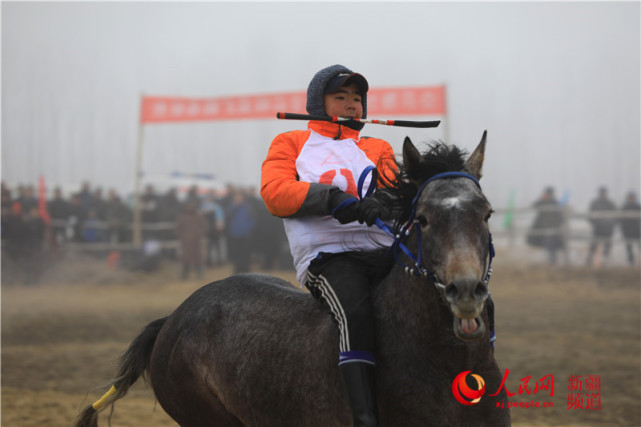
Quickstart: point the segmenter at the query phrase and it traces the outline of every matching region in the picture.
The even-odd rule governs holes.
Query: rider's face
[[[340,87],[336,92],[324,95],[324,102],[326,114],[333,117],[344,117],[360,119],[363,113],[362,98],[359,90],[356,84],[352,84]]]

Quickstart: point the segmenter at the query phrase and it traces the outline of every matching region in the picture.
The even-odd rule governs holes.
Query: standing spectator
[[[79,242],[83,241],[83,227],[86,217],[86,213],[82,205],[79,194],[74,194],[71,199],[70,206],[70,211],[67,220],[66,233],[68,241],[74,241]]]
[[[157,240],[157,231],[153,228],[159,220],[159,199],[155,192],[154,187],[149,184],[145,187],[145,191],[141,198],[141,210],[142,232],[142,236],[143,240]]]
[[[83,211],[83,215],[86,216],[89,210],[93,207],[94,197],[91,191],[91,187],[89,181],[84,181],[81,186],[81,190],[78,192],[78,196],[80,203],[81,208],[82,207]]]
[[[539,199],[535,202],[534,207],[537,211],[537,215],[528,233],[527,240],[531,246],[543,248],[548,252],[548,261],[553,265],[557,263],[557,251],[565,246],[564,244],[563,231],[564,220],[562,208],[556,198],[553,187],[547,187],[543,192]]]
[[[175,222],[178,216],[183,209],[183,205],[178,198],[176,187],[172,187],[163,195],[159,199],[159,210],[158,215],[159,223],[162,224],[162,228],[158,231],[157,235],[160,240],[164,242],[174,241],[176,237],[175,232]],[[176,259],[178,251],[176,247],[167,245],[161,249],[162,254],[169,259]]]
[[[61,188],[57,186],[54,190],[54,197],[47,204],[47,210],[52,221],[51,223],[54,243],[59,247],[66,240],[65,233],[67,222],[71,212],[71,208],[70,203],[64,199]]]
[[[87,215],[83,223],[82,229],[83,231],[83,241],[90,243],[96,243],[102,240],[101,237],[101,233],[100,222],[94,209],[90,209],[87,213]]]
[[[3,205],[2,230],[2,283],[11,282],[15,280],[22,281],[23,262],[26,256],[27,247],[25,243],[25,236],[27,231],[25,219],[23,217],[22,206],[18,200],[11,202],[8,212],[5,212],[6,206]]]
[[[185,203],[194,203],[196,207],[197,210],[200,210],[201,204],[201,198],[200,198],[198,186],[194,184],[194,185],[190,186],[186,196]]]
[[[165,222],[170,222],[174,223],[176,219],[182,210],[182,204],[178,198],[176,187],[172,187],[166,192],[159,202],[159,217],[160,221]],[[169,237],[173,237],[173,231]]]
[[[132,214],[130,210],[122,201],[114,189],[109,191],[105,209],[105,220],[107,224],[107,241],[113,243],[120,243],[128,241],[131,239],[130,233],[128,227],[132,220]]]
[[[640,231],[641,227],[641,220],[638,215],[641,214],[641,206],[634,192],[629,192],[626,197],[624,204],[621,209],[623,213],[632,215],[621,218],[620,223],[625,243],[629,265],[634,265],[635,261],[635,252],[634,248],[636,247],[636,252],[638,253],[641,246],[641,235]]]
[[[219,266],[224,262],[223,245],[223,237],[225,226],[224,210],[221,205],[217,202],[214,190],[209,190],[201,206],[201,211],[208,222],[209,228],[207,236],[206,264],[208,267]]]
[[[39,280],[43,270],[44,264],[44,258],[43,247],[45,240],[46,225],[39,212],[38,205],[31,207],[25,219],[23,243],[25,248],[22,263],[23,276],[25,284],[30,285],[36,284]]]
[[[229,257],[234,267],[234,273],[249,272],[251,263],[251,241],[256,225],[256,214],[254,211],[252,203],[248,200],[242,189],[236,189],[231,202],[226,213],[228,252]]]
[[[598,195],[596,199],[591,202],[589,210],[591,214],[590,221],[592,228],[592,236],[587,259],[587,266],[593,265],[599,267],[601,264],[601,259],[607,260],[609,256],[611,247],[611,241],[613,234],[616,221],[613,214],[616,210],[616,205],[609,199],[606,187],[600,187],[598,191]]]
[[[4,204],[6,201],[10,201],[11,199],[11,191],[7,186],[3,180],[0,184],[2,203]]]
[[[282,219],[275,216],[270,213],[263,202],[259,199],[259,204],[255,204],[257,216],[257,226],[255,231],[254,248],[261,255],[262,269],[269,271],[276,268],[282,257],[283,249],[287,249],[287,253],[289,253],[284,227]]]
[[[103,197],[103,193],[101,188],[96,188],[93,193],[93,198],[92,209],[95,211],[96,217],[99,221],[106,221],[106,207],[107,203]]]
[[[21,184],[18,184],[15,189],[13,200],[20,202],[20,200],[24,197],[25,191],[25,186]]]
[[[19,192],[17,200],[20,202],[22,208],[22,212],[27,215],[31,210],[31,208],[38,206],[38,200],[35,194],[34,186],[30,185],[25,187],[20,185],[18,189]]]
[[[4,227],[5,221],[9,218],[11,214],[12,198],[11,190],[5,186],[4,182],[2,182],[2,187],[0,204],[2,209],[2,230]]]
[[[269,226],[269,220],[262,215],[263,213],[267,214],[269,213],[255,186],[251,186],[244,189],[245,198],[250,205],[255,221],[254,229],[252,233],[252,240],[249,246],[251,251],[250,255],[251,259],[258,262],[261,268],[272,269],[277,255],[276,251],[274,247],[267,248],[267,245],[262,244],[260,240],[265,240],[273,237],[273,233],[263,228]],[[281,222],[283,221],[279,218],[274,218]]]
[[[11,223],[12,217],[11,208],[12,204],[10,200],[10,192],[5,190],[3,182],[2,195],[2,202],[0,206],[1,212],[0,232],[1,246],[0,258],[2,266],[0,269],[1,278],[0,283],[5,284],[10,281],[11,273],[11,267],[7,268],[10,263],[8,261],[10,257],[10,240],[8,234],[11,230]]]
[[[226,211],[233,201],[234,195],[236,192],[236,188],[234,184],[230,183],[226,183],[225,188],[224,194],[220,199],[219,197],[219,202],[225,211]]]
[[[180,242],[181,252],[182,274],[181,276],[183,280],[187,279],[192,267],[195,271],[198,278],[202,278],[203,268],[202,240],[206,235],[208,231],[208,225],[206,219],[198,212],[195,202],[186,203],[184,210],[178,216],[175,223],[176,234]]]

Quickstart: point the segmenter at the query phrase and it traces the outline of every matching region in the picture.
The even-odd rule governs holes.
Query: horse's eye
[[[418,216],[417,216],[416,220],[422,228],[426,227],[428,224],[428,222],[425,216],[421,215],[420,215]]]

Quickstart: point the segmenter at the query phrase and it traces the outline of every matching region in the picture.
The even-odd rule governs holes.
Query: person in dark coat
[[[107,211],[107,201],[104,199],[102,189],[100,188],[95,188],[93,194],[93,198],[92,209],[95,213],[97,220],[101,222],[106,221]]]
[[[194,269],[198,277],[201,279],[203,271],[203,240],[206,236],[209,229],[207,222],[203,215],[198,211],[195,202],[190,202],[185,204],[183,211],[179,214],[175,222],[175,228],[176,234],[180,242],[182,271],[182,279],[187,279],[192,268]]]
[[[28,249],[26,242],[27,227],[21,203],[17,200],[11,202],[9,207],[3,204],[2,229],[2,282],[5,284],[9,282],[23,282],[23,267],[24,261],[27,256]]]
[[[83,242],[83,232],[84,222],[86,218],[86,213],[83,207],[79,194],[74,194],[71,198],[69,209],[69,214],[67,218],[66,235],[68,241]]]
[[[22,212],[27,216],[33,207],[38,207],[38,200],[35,194],[35,188],[31,185],[25,186],[27,187],[20,186],[18,200],[22,207]]]
[[[234,273],[249,272],[251,267],[252,243],[257,222],[256,214],[253,203],[249,200],[242,189],[236,189],[232,200],[227,209],[225,216],[226,218],[229,258],[234,267]]]
[[[183,205],[179,200],[176,187],[173,187],[167,190],[167,191],[159,201],[159,220],[162,222],[174,222],[183,209]],[[167,241],[173,237],[173,232],[165,235]]]
[[[534,207],[538,212],[536,217],[528,233],[527,240],[531,246],[543,248],[548,252],[548,259],[551,264],[556,264],[557,260],[557,251],[565,247],[563,232],[564,220],[563,210],[556,198],[553,187],[547,187],[542,194],[539,199],[535,202]]]
[[[186,195],[185,199],[185,203],[194,203],[196,207],[197,210],[200,210],[202,201],[200,195],[200,191],[197,185],[196,186],[195,184],[190,186]]]
[[[175,230],[173,226],[178,216],[183,209],[183,203],[179,200],[177,190],[175,187],[171,187],[159,198],[158,217],[158,221],[162,224],[162,228],[157,231],[156,234],[157,238],[162,242],[168,242],[176,240]],[[165,245],[161,250],[163,257],[174,260],[178,258],[178,248],[170,245]],[[172,224],[172,227],[166,229],[165,224]]]
[[[53,199],[49,200],[47,204],[47,210],[50,216],[52,222],[51,224],[52,228],[51,228],[55,244],[60,246],[66,239],[66,228],[67,222],[71,213],[71,207],[69,202],[62,196],[62,191],[58,186],[54,190],[54,194]]]
[[[206,264],[208,267],[221,266],[225,259],[223,249],[224,241],[225,217],[223,208],[217,200],[214,190],[209,190],[202,203],[201,207],[201,211],[207,220],[209,225],[209,231],[207,237]]]
[[[158,231],[152,228],[145,228],[154,226],[159,220],[159,213],[160,201],[153,185],[149,184],[145,186],[145,191],[141,198],[141,210],[142,232],[143,240],[158,240]]]
[[[23,271],[24,283],[28,285],[34,285],[39,281],[43,271],[45,262],[44,255],[44,248],[46,225],[40,214],[37,206],[32,206],[25,219],[23,243],[25,248],[22,269]]]
[[[91,190],[91,186],[88,181],[84,181],[81,185],[81,189],[77,194],[81,206],[83,210],[83,215],[86,216],[88,212],[94,205],[94,196]]]
[[[591,265],[600,266],[600,258],[595,257],[598,248],[603,247],[602,253],[604,261],[609,257],[612,237],[614,233],[616,222],[615,216],[613,214],[617,209],[615,205],[609,198],[607,189],[601,186],[598,191],[598,196],[590,205],[590,222],[592,226],[592,237],[588,253],[587,262],[588,267]]]
[[[84,221],[82,230],[83,236],[83,241],[90,243],[99,243],[102,239],[102,229],[95,210],[89,209],[87,216]]]
[[[620,224],[625,243],[629,265],[634,265],[635,261],[635,246],[637,254],[641,247],[641,220],[639,216],[641,213],[641,206],[634,192],[629,192],[626,197],[624,204],[620,210],[625,214],[620,220]]]
[[[114,189],[109,191],[105,211],[105,218],[108,228],[108,241],[112,243],[121,243],[131,240],[131,233],[129,227],[133,216],[131,211],[122,201]]]

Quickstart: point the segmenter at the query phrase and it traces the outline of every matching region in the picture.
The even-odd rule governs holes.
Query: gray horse
[[[486,302],[492,250],[487,222],[492,208],[477,184],[481,176],[486,134],[467,161],[459,148],[435,143],[428,152],[421,154],[407,137],[403,147],[403,162],[396,180],[388,185],[399,213],[393,232],[399,235],[392,249],[362,254],[380,259],[381,276],[372,295],[377,327],[376,386],[381,426],[510,426],[507,397],[500,387],[502,376],[492,354]],[[120,371],[109,393],[81,413],[75,426],[97,426],[97,412],[125,395],[129,387],[142,375],[148,374],[156,397],[167,413],[182,426],[349,426],[352,421],[347,393],[337,366],[338,331],[327,307],[310,295],[277,278],[259,274],[240,274],[206,285],[192,294],[170,316],[151,322],[133,342],[121,360]],[[467,370],[477,382],[457,383],[454,379]],[[476,392],[466,400],[459,399],[464,390]]]

